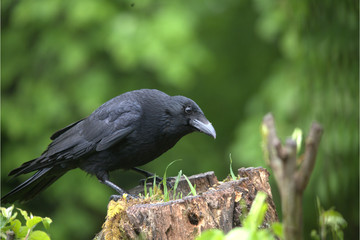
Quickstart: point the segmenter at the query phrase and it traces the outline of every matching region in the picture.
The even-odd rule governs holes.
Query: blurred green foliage
[[[39,230],[34,230],[41,221],[43,226],[48,231],[53,220],[47,217],[44,218],[37,216],[32,215],[32,213],[29,214],[24,210],[17,208],[17,211],[13,211],[14,209],[14,205],[7,208],[1,207],[0,210],[0,229],[1,227],[0,238],[3,240],[13,239],[16,240],[22,239],[41,240],[50,240],[49,236],[46,232]],[[19,219],[19,212],[21,213],[22,217],[25,221],[25,224],[22,225],[22,223]]]
[[[9,171],[24,162],[39,156],[49,142],[48,138],[54,131],[89,114],[105,101],[126,91],[142,88],[156,88],[172,95],[177,94],[188,96],[196,101],[216,128],[218,138],[214,141],[200,134],[193,134],[184,138],[171,150],[143,168],[161,175],[171,161],[181,158],[167,174],[175,176],[180,169],[187,175],[214,170],[220,179],[228,174],[228,155],[232,153],[234,169],[244,166],[264,166],[261,149],[260,123],[264,114],[270,111],[275,115],[279,135],[286,138],[296,126],[303,129],[305,136],[313,119],[323,124],[325,130],[316,165],[305,196],[304,206],[305,236],[310,237],[310,230],[316,228],[316,209],[315,196],[319,196],[325,208],[335,206],[349,223],[343,234],[347,240],[359,238],[358,123],[359,109],[358,86],[358,1],[256,0],[194,1],[111,1],[79,0],[75,1],[47,0],[22,1],[2,0],[2,59],[1,118],[2,136],[1,167],[2,195],[25,178],[9,182],[6,176]],[[106,204],[112,191],[78,169],[68,173],[40,196],[22,207],[36,214],[50,216],[54,222],[50,231],[56,239],[89,239],[100,230],[106,211]],[[112,174],[112,179],[122,187],[129,188],[137,184],[141,177],[135,173],[119,171]],[[277,190],[272,182],[275,198]]]
[[[317,197],[317,204],[319,221],[319,231],[315,230],[311,230],[311,237],[315,240],[319,240],[328,239],[327,235],[331,235],[331,239],[336,239],[343,240],[344,238],[343,229],[346,228],[347,224],[346,220],[343,217],[339,212],[335,211],[334,207],[333,207],[328,210],[324,210],[322,206],[321,205],[320,201]]]

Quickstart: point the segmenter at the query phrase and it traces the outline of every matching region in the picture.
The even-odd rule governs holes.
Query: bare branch
[[[319,124],[314,123],[311,128],[309,135],[306,141],[306,148],[303,163],[298,170],[296,161],[297,155],[297,146],[295,140],[290,138],[286,140],[285,146],[282,146],[279,138],[277,138],[274,120],[273,116],[269,113],[263,118],[264,131],[263,135],[267,138],[266,142],[269,161],[279,188],[282,206],[284,233],[284,238],[300,240],[302,239],[303,216],[302,209],[302,198],[303,192],[308,182],[314,166],[316,155],[323,129]]]
[[[322,126],[321,125],[317,123],[313,123],[311,128],[309,134],[308,138],[306,140],[306,144],[304,158],[303,162],[295,177],[296,177],[296,181],[297,191],[302,192],[303,192],[306,187],[309,180],[315,164],[316,154],[317,156],[317,150],[322,136],[323,130]]]
[[[285,147],[286,151],[286,159],[283,159],[284,163],[284,171],[285,171],[284,175],[290,178],[293,178],[294,175],[296,170],[296,161],[297,147],[296,142],[294,139],[290,138],[289,137],[286,141]]]
[[[268,132],[267,135],[267,147],[269,155],[269,159],[271,168],[273,169],[274,175],[278,183],[281,183],[283,178],[283,162],[282,158],[284,155],[284,151],[282,147],[281,142],[276,133],[276,130],[273,116],[271,113],[267,113],[263,119],[263,123],[266,127]]]
[[[286,159],[286,152],[283,148],[281,144],[281,142],[277,135],[276,131],[274,118],[272,114],[270,113],[264,116],[263,123],[267,128],[269,132],[268,137],[268,144],[269,148],[270,146],[274,148],[276,151],[278,158],[280,158],[282,160]]]

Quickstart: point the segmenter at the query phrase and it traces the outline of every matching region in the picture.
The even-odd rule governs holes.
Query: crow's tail
[[[59,178],[67,172],[66,170],[59,171],[59,169],[55,169],[52,167],[47,167],[49,168],[44,168],[38,171],[32,176],[24,182],[12,190],[7,194],[1,198],[1,204],[9,203],[13,203],[17,200],[24,202],[29,200],[36,196],[39,193],[44,190]]]

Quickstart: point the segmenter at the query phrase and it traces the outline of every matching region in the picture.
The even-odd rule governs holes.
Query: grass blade
[[[176,198],[176,192],[180,179],[182,174],[182,170],[180,170],[175,181],[173,191],[173,200],[177,199]]]
[[[166,202],[170,200],[169,192],[167,186],[167,171],[170,166],[174,163],[183,159],[178,159],[176,160],[175,160],[168,164],[166,168],[164,173],[162,182],[164,191],[164,201]]]
[[[190,181],[185,174],[183,175],[188,183],[189,186],[191,191],[192,195],[195,196],[197,195],[195,187],[192,185]]]
[[[230,164],[230,174],[232,179],[234,180],[238,179],[237,178],[234,173],[232,169],[232,160],[231,153],[229,154]]]

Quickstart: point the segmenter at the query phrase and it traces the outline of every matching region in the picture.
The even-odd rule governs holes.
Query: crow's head
[[[170,101],[168,106],[167,113],[176,124],[178,128],[183,130],[189,133],[194,131],[198,131],[206,134],[213,137],[215,140],[216,136],[216,133],[214,128],[210,122],[209,122],[200,108],[194,101],[188,98],[181,96],[171,96],[172,101]]]

